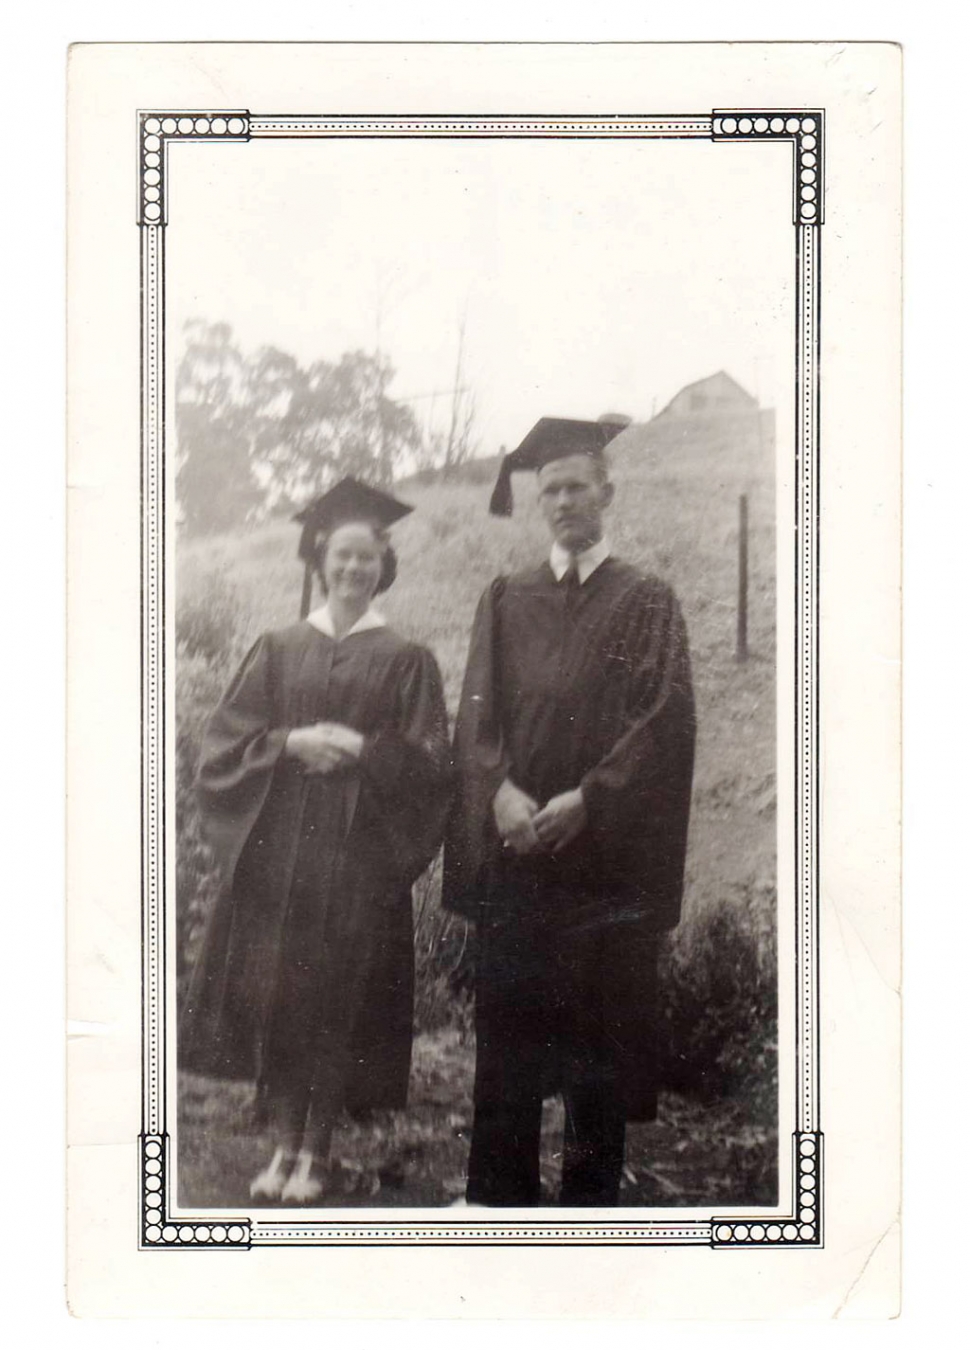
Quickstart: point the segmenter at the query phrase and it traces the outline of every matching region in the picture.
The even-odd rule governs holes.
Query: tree
[[[451,414],[448,435],[444,450],[443,475],[447,477],[474,452],[478,444],[472,439],[475,416],[475,401],[473,393],[463,386],[465,334],[467,314],[463,311],[459,324],[458,341],[454,385],[452,393]]]
[[[459,323],[456,361],[453,387],[449,392],[450,401],[447,432],[438,431],[430,423],[423,442],[415,458],[420,469],[437,469],[443,478],[449,478],[459,466],[474,455],[479,443],[475,434],[476,404],[473,392],[463,384],[466,317],[464,312]]]
[[[394,376],[393,367],[381,357],[358,351],[344,354],[335,366],[322,361],[294,372],[288,404],[279,419],[261,439],[257,453],[257,471],[273,504],[299,505],[337,478],[349,474],[379,486],[390,486],[396,470],[419,443],[420,434],[412,412],[389,397],[387,390]]]
[[[243,401],[245,365],[227,324],[191,320],[186,324],[187,344],[176,373],[176,490],[181,519],[186,528],[199,532],[212,532],[237,526],[259,508],[263,494],[251,470],[248,418]]]
[[[299,507],[342,475],[350,474],[379,486],[390,486],[397,468],[412,458],[421,440],[413,412],[388,394],[395,372],[387,358],[359,351],[345,353],[336,364],[320,360],[303,369],[292,355],[272,347],[264,347],[246,359],[233,341],[230,326],[194,320],[186,324],[186,347],[176,375],[177,490],[182,522],[191,530],[208,531],[231,528],[273,510]]]

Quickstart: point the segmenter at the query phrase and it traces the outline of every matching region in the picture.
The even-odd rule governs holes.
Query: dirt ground
[[[314,1202],[314,1207],[445,1207],[463,1195],[472,1116],[473,1042],[458,1032],[448,1030],[420,1036],[415,1041],[409,1106],[406,1112],[380,1112],[363,1122],[346,1119],[335,1135],[332,1192]],[[758,1096],[704,1103],[670,1092],[662,1092],[657,1122],[629,1125],[621,1204],[638,1207],[771,1205],[777,1201],[777,1144],[773,1093],[768,1090]],[[224,1084],[187,1074],[181,1082],[177,1165],[179,1205],[189,1209],[256,1208],[247,1194],[250,1180],[268,1159],[268,1143],[247,1125],[251,1093],[244,1085]],[[543,1194],[550,1204],[556,1203],[562,1133],[562,1107],[558,1101],[545,1103],[541,1163]]]

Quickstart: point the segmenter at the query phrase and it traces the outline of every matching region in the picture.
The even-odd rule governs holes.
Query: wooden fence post
[[[748,495],[742,494],[739,499],[738,582],[738,597],[736,658],[738,662],[745,662],[748,657],[747,615],[748,593]]]

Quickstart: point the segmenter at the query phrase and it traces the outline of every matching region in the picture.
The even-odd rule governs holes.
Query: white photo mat
[[[837,655],[846,632],[838,590],[827,588],[822,561],[831,538],[835,554],[844,548],[849,533],[838,509],[830,514],[823,510],[819,469],[854,439],[865,450],[859,468],[882,473],[887,495],[891,497],[898,472],[898,450],[892,442],[894,420],[886,414],[882,456],[850,418],[844,421],[846,392],[841,341],[827,348],[828,301],[822,314],[822,258],[828,272],[826,200],[833,215],[830,163],[839,163],[838,181],[846,191],[852,183],[845,169],[858,149],[851,97],[824,72],[823,51],[808,46],[779,48],[778,75],[741,78],[743,51],[734,52],[731,73],[724,76],[726,96],[747,83],[755,95],[787,86],[799,97],[743,102],[717,97],[716,50],[664,49],[666,87],[662,96],[642,93],[643,110],[630,111],[634,87],[655,88],[660,53],[638,48],[615,94],[616,110],[603,103],[615,57],[632,49],[579,50],[596,93],[593,104],[609,111],[596,114],[585,111],[588,88],[579,107],[554,75],[541,90],[541,110],[515,115],[490,109],[496,98],[484,98],[480,113],[467,110],[475,88],[458,97],[451,88],[438,102],[457,101],[461,111],[419,115],[413,111],[387,112],[386,86],[367,113],[358,106],[366,100],[359,87],[347,98],[348,113],[306,109],[309,96],[307,75],[316,59],[325,68],[336,56],[325,49],[299,48],[293,111],[275,112],[289,54],[263,49],[268,83],[278,97],[257,99],[259,67],[254,53],[215,46],[204,59],[235,76],[234,89],[253,88],[253,96],[230,104],[178,98],[194,85],[192,74],[179,66],[186,56],[175,46],[168,51],[173,99],[164,102],[156,96],[167,80],[149,49],[83,51],[75,109],[78,125],[93,132],[96,118],[83,105],[100,58],[109,66],[115,54],[125,97],[130,98],[139,83],[139,61],[154,98],[137,100],[130,110],[129,135],[134,134],[134,152],[126,165],[114,166],[113,181],[126,171],[136,192],[135,211],[126,226],[137,230],[141,272],[117,279],[132,288],[121,304],[128,314],[137,303],[141,336],[139,370],[130,359],[117,379],[124,385],[123,407],[107,414],[108,421],[127,418],[136,398],[140,422],[137,491],[132,493],[132,465],[127,463],[117,497],[138,520],[135,537],[127,520],[124,554],[129,557],[133,538],[137,538],[139,632],[137,666],[129,649],[118,671],[130,699],[132,674],[137,670],[140,786],[137,838],[141,862],[139,1036],[140,1126],[125,1147],[136,1152],[136,1184],[125,1186],[125,1203],[132,1207],[120,1229],[131,1240],[138,1262],[172,1260],[161,1253],[177,1249],[180,1262],[191,1259],[207,1264],[202,1251],[237,1249],[241,1261],[254,1259],[245,1249],[269,1248],[394,1246],[473,1249],[538,1246],[559,1257],[569,1247],[701,1249],[724,1260],[751,1260],[769,1283],[775,1278],[765,1263],[786,1259],[771,1249],[802,1252],[800,1259],[819,1261],[819,1254],[834,1243],[840,1259],[844,1257],[841,1205],[857,1206],[851,1196],[834,1187],[829,1163],[833,1148],[831,1120],[840,1118],[847,1104],[845,1077],[838,1050],[829,1054],[825,1034],[844,1014],[840,961],[826,941],[826,853],[850,846],[843,833],[843,814],[831,839],[825,835],[828,777],[823,774],[823,748],[831,756],[826,727],[849,740],[862,734],[869,752],[869,769],[875,755],[884,754],[882,771],[891,789],[899,746],[878,739],[892,721],[891,704],[899,692],[892,676],[880,695],[889,712],[867,733],[861,732],[855,685],[826,703],[826,663],[845,661]],[[791,274],[795,297],[796,324],[791,347],[791,397],[794,410],[794,463],[779,466],[779,525],[792,524],[790,532],[779,527],[779,603],[791,612],[780,616],[779,639],[791,629],[792,655],[779,651],[779,810],[787,816],[780,832],[779,856],[780,1042],[784,1054],[780,1122],[789,1124],[780,1141],[779,1205],[768,1212],[624,1211],[563,1222],[550,1210],[526,1218],[419,1211],[366,1215],[337,1211],[278,1216],[269,1211],[196,1213],[182,1210],[175,1204],[171,1142],[174,1042],[173,959],[169,956],[174,900],[170,851],[173,830],[166,766],[171,763],[170,654],[167,644],[166,591],[170,581],[173,521],[165,506],[172,481],[166,455],[166,381],[170,376],[166,329],[166,242],[168,193],[177,188],[180,146],[188,142],[223,141],[245,155],[247,142],[298,139],[304,140],[407,138],[532,140],[583,139],[677,140],[685,174],[692,173],[691,155],[697,143],[717,145],[725,155],[786,155],[790,163],[790,197],[785,204],[791,223]],[[862,212],[876,208],[888,213],[888,227],[876,243],[875,267],[882,267],[888,302],[866,356],[874,400],[889,394],[899,347],[891,338],[899,323],[891,300],[898,281],[898,192],[891,160],[883,168],[882,199],[862,202]],[[892,828],[873,816],[865,816],[860,826],[884,830],[875,853],[882,868],[879,897],[847,918],[845,909],[828,921],[841,931],[840,942],[845,955],[844,922],[861,935],[869,922],[889,937],[874,958],[868,933],[859,940],[875,965],[892,964],[897,923]],[[897,1072],[892,1007],[870,1007],[865,997],[858,999],[859,982],[849,978],[865,1017],[872,1015],[875,1041],[884,1064],[867,1066],[878,1085],[870,1100],[879,1100],[890,1113],[894,1110]],[[72,293],[75,336],[85,311],[83,293],[90,268],[83,203],[73,225],[79,245],[74,277],[81,283]],[[891,1213],[893,1189],[899,1187],[892,1160],[897,1122],[884,1116],[875,1135]],[[895,616],[891,580],[880,582],[875,609],[880,643],[893,641]],[[74,941],[73,964],[82,967],[91,944],[91,928],[84,929],[84,848],[74,850],[74,866],[81,865],[78,906],[82,926]],[[835,896],[845,875],[874,884],[865,842],[848,867],[837,857],[832,866]],[[893,521],[885,512],[879,522],[869,521],[879,564],[892,567]],[[89,428],[81,421],[89,394],[74,392],[71,406],[74,452],[83,459]],[[375,47],[361,56],[372,77],[393,68],[393,53]],[[97,1003],[99,984],[80,975],[72,983],[75,1017],[86,1014],[76,1003],[78,992]],[[845,500],[857,506],[859,485],[840,460],[836,472]],[[845,265],[844,224],[835,251],[835,274],[849,291],[853,270]],[[892,67],[890,49],[862,48],[859,59]],[[77,567],[78,595],[74,605],[90,603],[91,589],[82,564]],[[72,1092],[99,1071],[95,1065],[73,1065]],[[72,570],[83,535],[91,536],[92,520],[76,518]],[[844,809],[855,789],[837,786],[829,799]],[[429,62],[427,79],[444,71],[438,54],[420,49]],[[845,1139],[858,1146],[860,1100]],[[98,625],[93,617],[74,612],[75,632]],[[97,465],[106,483],[112,483],[111,451]],[[74,739],[75,770],[85,767],[85,748]],[[859,315],[853,295],[848,307],[862,328],[875,317]],[[125,1093],[131,1088],[133,1068],[129,1054],[124,1069]],[[706,107],[695,99],[702,86],[713,94]],[[690,104],[674,96],[678,86],[695,96]],[[76,376],[85,362],[72,348],[72,365]],[[489,57],[500,67],[507,54],[494,48]],[[125,986],[130,1008],[132,970],[125,969]],[[412,89],[401,89],[400,98],[405,105],[416,97]],[[744,1249],[734,1259],[720,1254],[722,1248]],[[459,65],[468,64],[472,51],[457,51]],[[83,1232],[76,1226],[71,1242],[83,1247]],[[513,88],[522,71],[504,70]],[[839,1142],[836,1177],[845,1177]],[[831,615],[832,648],[827,650],[827,614]],[[891,93],[887,98],[891,117],[899,116]],[[890,134],[887,155],[897,154],[898,146]],[[671,114],[671,106],[689,106],[688,114]],[[334,97],[320,99],[319,109],[332,108]],[[881,1277],[887,1290],[892,1288],[891,1260],[889,1273]],[[843,200],[837,199],[836,217],[845,217]],[[79,691],[79,708],[87,716],[83,689]],[[754,47],[748,54],[753,71],[758,64]],[[827,1055],[838,1067],[827,1077]],[[850,839],[858,847],[860,833],[849,830]],[[809,97],[814,75],[819,97]],[[75,164],[92,149],[82,145]],[[134,822],[128,809],[126,839]],[[80,725],[75,711],[72,729],[76,736]],[[823,1128],[828,1138],[828,1157],[823,1149]],[[129,935],[126,961],[133,950]],[[107,197],[116,204],[116,190]]]

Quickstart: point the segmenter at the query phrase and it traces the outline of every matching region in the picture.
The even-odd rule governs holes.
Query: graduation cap
[[[630,423],[603,419],[595,422],[546,417],[539,420],[516,449],[502,458],[496,483],[489,504],[489,510],[492,515],[511,516],[513,507],[511,473],[520,470],[532,470],[537,472],[546,465],[561,458],[581,454],[602,462],[604,447]]]
[[[303,594],[301,605],[301,619],[308,613],[312,586],[312,574],[317,558],[317,547],[319,536],[328,534],[342,524],[353,522],[368,522],[383,530],[410,513],[414,508],[369,485],[351,477],[346,477],[321,496],[315,499],[291,518],[302,526],[297,556],[305,563]]]

